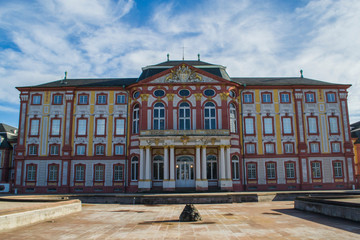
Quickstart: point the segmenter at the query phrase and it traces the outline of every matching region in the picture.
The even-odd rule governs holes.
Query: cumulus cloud
[[[7,83],[0,91],[0,101],[6,103],[18,103],[18,94],[14,86],[34,85],[62,78],[65,70],[69,72],[69,78],[103,77],[136,77],[140,75],[141,67],[166,60],[166,53],[170,53],[170,59],[182,59],[182,46],[185,46],[185,59],[195,59],[198,52],[202,60],[227,66],[229,75],[234,77],[251,76],[298,76],[300,68],[304,70],[305,77],[326,81],[352,84],[349,93],[349,105],[351,121],[360,121],[359,89],[360,58],[360,30],[356,25],[360,20],[360,2],[356,0],[331,1],[325,0],[303,1],[295,7],[285,8],[280,1],[269,2],[264,0],[190,1],[159,1],[155,4],[147,3],[146,11],[141,12],[139,6],[145,2],[128,0],[46,0],[37,1],[7,2],[0,3],[0,35],[4,35],[6,40],[0,43],[0,72],[3,81]]]

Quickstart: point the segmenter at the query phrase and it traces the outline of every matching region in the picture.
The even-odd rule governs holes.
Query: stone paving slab
[[[106,204],[83,204],[83,211],[53,220],[26,227],[19,228],[13,231],[1,232],[0,239],[222,239],[296,239],[360,239],[360,224],[351,221],[295,210],[292,201],[278,202],[243,203],[227,204],[197,204],[196,206],[203,218],[203,222],[187,223],[178,221],[179,216],[185,205],[128,205]]]

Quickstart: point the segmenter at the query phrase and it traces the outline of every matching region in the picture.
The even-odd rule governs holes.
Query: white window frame
[[[107,135],[106,134],[106,119],[102,118],[98,118],[97,120],[96,118],[96,135],[101,136]]]
[[[57,181],[58,179],[58,165],[50,165],[49,168],[48,181]]]
[[[95,165],[94,166],[94,181],[104,181],[105,179],[105,165],[99,164]]]
[[[211,102],[206,102],[204,106],[204,129],[216,129],[216,116],[217,116],[216,112],[216,108],[215,104]]]
[[[133,124],[132,133],[134,134],[138,134],[139,132],[139,105],[136,105],[133,110]]]
[[[230,107],[229,111],[230,117],[229,115],[230,119],[230,132],[232,133],[236,133],[237,131],[237,117],[235,105],[232,103],[230,103]]]
[[[295,163],[293,162],[286,162],[285,164],[286,178],[289,179],[295,179]]]
[[[189,104],[185,102],[182,102],[179,106],[179,130],[190,130],[191,128],[191,109]]]
[[[272,162],[267,162],[266,165],[266,171],[267,175],[266,176],[268,180],[272,180],[276,179],[276,164]]]
[[[52,120],[51,127],[51,135],[55,136],[59,136],[60,135],[61,123],[61,119],[52,119],[51,122]]]
[[[115,123],[116,127],[115,131],[115,135],[124,135],[125,133],[125,119],[117,119],[114,121],[116,121]]]

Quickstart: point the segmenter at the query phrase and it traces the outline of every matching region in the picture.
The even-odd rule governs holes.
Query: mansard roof
[[[323,86],[328,87],[335,86],[347,88],[351,86],[347,84],[340,84],[321,81],[307,78],[293,77],[236,77],[230,78],[226,71],[226,67],[201,61],[191,60],[171,60],[157,64],[144,67],[143,66],[141,75],[137,78],[101,78],[67,79],[63,79],[34,86],[24,87],[19,87],[16,89],[29,88],[47,88],[70,87],[126,87],[152,77],[177,66],[184,64],[188,65],[206,72],[217,77],[242,85],[246,84],[248,86]]]
[[[319,86],[344,85],[342,84],[332,83],[328,82],[311,79],[307,78],[295,77],[267,77],[269,78],[263,77],[259,78],[257,77],[254,77],[250,78],[231,78],[231,80],[238,83],[242,85],[246,84],[248,86],[296,86],[302,85]],[[347,86],[349,85],[345,85],[343,86]]]

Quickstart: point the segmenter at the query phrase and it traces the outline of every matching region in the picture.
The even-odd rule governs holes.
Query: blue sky
[[[159,0],[32,0],[0,0],[0,82],[0,121],[13,126],[18,126],[19,93],[14,87],[39,84],[63,78],[64,72],[68,70],[68,78],[107,77],[138,77],[143,66],[159,63],[166,60],[166,54],[170,53],[170,59],[178,60],[182,58],[182,47],[185,46],[185,59],[197,59],[197,54],[201,53],[201,60],[226,66],[231,77],[261,76],[299,76],[299,70],[303,69],[304,77],[337,83],[348,83],[353,85],[349,90],[349,109],[351,122],[360,121],[360,26],[360,1],[356,0],[200,0],[165,1]]]

